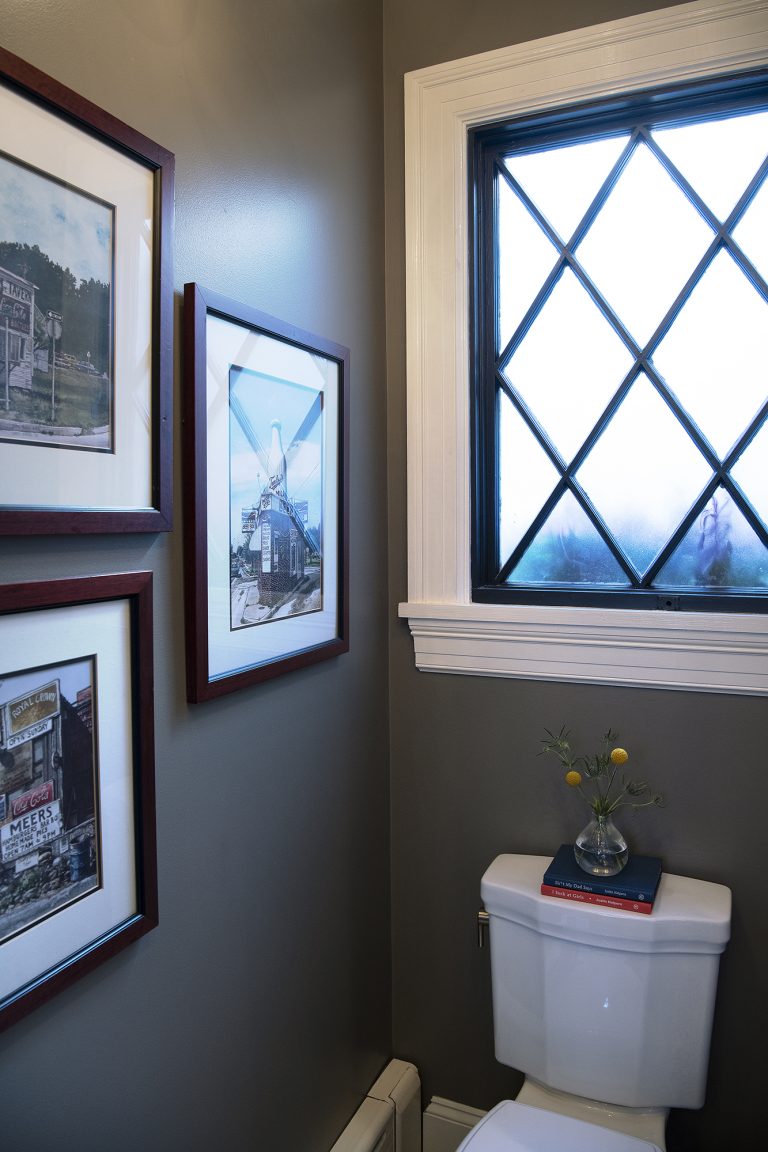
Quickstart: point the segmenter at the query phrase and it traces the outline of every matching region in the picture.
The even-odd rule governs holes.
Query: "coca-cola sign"
[[[12,806],[12,814],[14,818],[53,800],[54,796],[54,786],[53,781],[48,781],[37,786],[14,800]]]

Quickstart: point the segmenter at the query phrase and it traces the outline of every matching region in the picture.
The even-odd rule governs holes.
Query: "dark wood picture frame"
[[[348,507],[349,435],[349,349],[190,282],[184,293],[184,392],[183,435],[187,657],[187,694],[190,702],[205,701],[347,652],[349,645]],[[237,436],[244,451],[253,451],[251,499],[239,502],[233,491]],[[291,585],[288,592],[266,591],[269,569],[274,588],[290,538]],[[243,603],[250,597],[252,619],[234,612],[235,586],[241,577]],[[275,424],[285,437],[280,478],[274,475]],[[318,475],[310,486],[306,462],[312,452]],[[280,552],[276,525],[280,509],[284,517]],[[301,382],[316,372],[316,391]],[[270,528],[267,524],[266,504],[276,510]],[[242,523],[242,537],[232,526]]]
[[[14,683],[46,682],[69,666],[92,662],[94,673],[88,698],[70,702],[61,686],[58,718],[47,718],[49,749],[58,746],[41,771],[58,779],[16,798],[16,815],[40,813],[44,788],[60,814],[65,811],[66,773],[73,771],[73,736],[90,730],[93,789],[89,869],[97,875],[91,885],[71,886],[83,876],[72,869],[85,837],[72,836],[67,819],[47,841],[45,863],[24,859],[32,871],[39,867],[51,877],[51,852],[63,888],[56,904],[34,898],[24,924],[3,920],[17,915],[16,909],[0,912],[0,994],[0,1032],[154,928],[158,924],[154,760],[152,595],[152,572],[137,572],[0,586],[0,636],[17,642],[0,663],[0,706],[5,772],[11,762],[6,749],[27,742],[29,749],[43,722],[9,738],[12,726],[24,724]],[[11,840],[31,834],[15,823],[8,796],[3,795],[0,891],[13,881],[13,866],[30,845]],[[79,621],[91,627],[72,629]],[[121,918],[111,922],[117,907]],[[19,637],[25,642],[19,657]],[[116,728],[124,729],[121,743]],[[73,659],[61,656],[70,649]]]
[[[94,506],[89,502],[93,493],[101,490],[98,474],[77,481],[75,499],[59,503],[40,499],[39,495],[3,504],[8,495],[0,493],[0,535],[71,534],[170,531],[172,517],[173,230],[174,194],[174,155],[70,89],[8,51],[0,47],[0,92],[7,90],[36,110],[50,115],[50,129],[79,130],[108,157],[112,152],[150,174],[153,220],[151,270],[136,292],[146,290],[151,303],[149,367],[144,382],[148,394],[149,426],[145,433],[137,417],[132,434],[140,439],[150,475],[146,486],[149,501],[122,501],[120,488],[108,505]],[[44,467],[51,453],[58,458],[50,467],[60,469],[62,448],[37,443],[35,465],[25,467],[27,472]],[[119,462],[122,450],[126,475],[130,472],[131,451],[120,448],[127,440],[118,432],[107,455]],[[123,371],[118,379],[111,373],[112,393],[124,395],[136,382]],[[112,340],[123,302],[112,286]],[[45,155],[34,166],[45,177]],[[53,470],[49,490],[57,489]],[[8,449],[8,442],[0,442],[0,453]],[[123,242],[118,219],[118,245]],[[56,363],[55,341],[51,360]],[[4,150],[0,133],[0,154]],[[30,161],[19,160],[26,168]]]

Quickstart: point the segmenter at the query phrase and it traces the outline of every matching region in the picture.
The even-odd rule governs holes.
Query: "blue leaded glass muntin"
[[[473,598],[477,601],[728,611],[764,611],[768,605],[768,77],[750,76],[672,91],[650,93],[479,127],[470,134],[472,310]]]

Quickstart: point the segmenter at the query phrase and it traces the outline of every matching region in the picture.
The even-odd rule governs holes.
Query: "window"
[[[483,125],[561,117],[564,111],[628,104],[637,95],[719,83],[720,79],[764,74],[768,69],[768,0],[697,1],[409,73],[405,82],[406,305],[408,434],[408,598],[398,610],[409,622],[419,669],[443,672],[768,695],[768,614],[763,612],[669,611],[578,604],[486,603],[473,596],[471,491],[472,475],[470,400],[470,276],[468,134]],[[762,498],[750,491],[747,500],[764,521]],[[745,483],[734,468],[730,475],[743,492]],[[681,431],[701,454],[687,427]]]
[[[26,355],[26,339],[15,333],[8,333],[8,356],[9,362],[13,365],[17,365],[24,362]]]
[[[768,312],[768,83],[751,78],[638,98],[580,111],[580,116],[551,114],[478,129],[472,133],[474,228],[474,501],[473,598],[479,601],[607,604],[668,609],[765,610],[768,606],[768,374],[765,353]]]
[[[48,741],[47,737],[37,737],[32,742],[33,779],[43,778],[46,774],[46,752]]]

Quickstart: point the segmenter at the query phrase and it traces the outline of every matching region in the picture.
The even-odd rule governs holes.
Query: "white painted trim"
[[[407,617],[414,641],[418,669],[478,675],[623,685],[768,696],[768,620],[764,617],[655,612],[543,607],[409,603],[400,605],[400,615]]]
[[[439,1097],[433,1097],[423,1115],[423,1152],[455,1152],[471,1130],[485,1115],[483,1111]]]
[[[405,76],[406,280],[408,410],[408,602],[399,607],[414,633],[418,666],[429,670],[761,694],[768,693],[768,617],[651,613],[653,623],[625,624],[625,612],[583,609],[575,622],[572,609],[483,606],[471,603],[467,177],[466,136],[470,126],[511,115],[659,85],[765,67],[768,62],[768,0],[697,1],[420,70]]]

